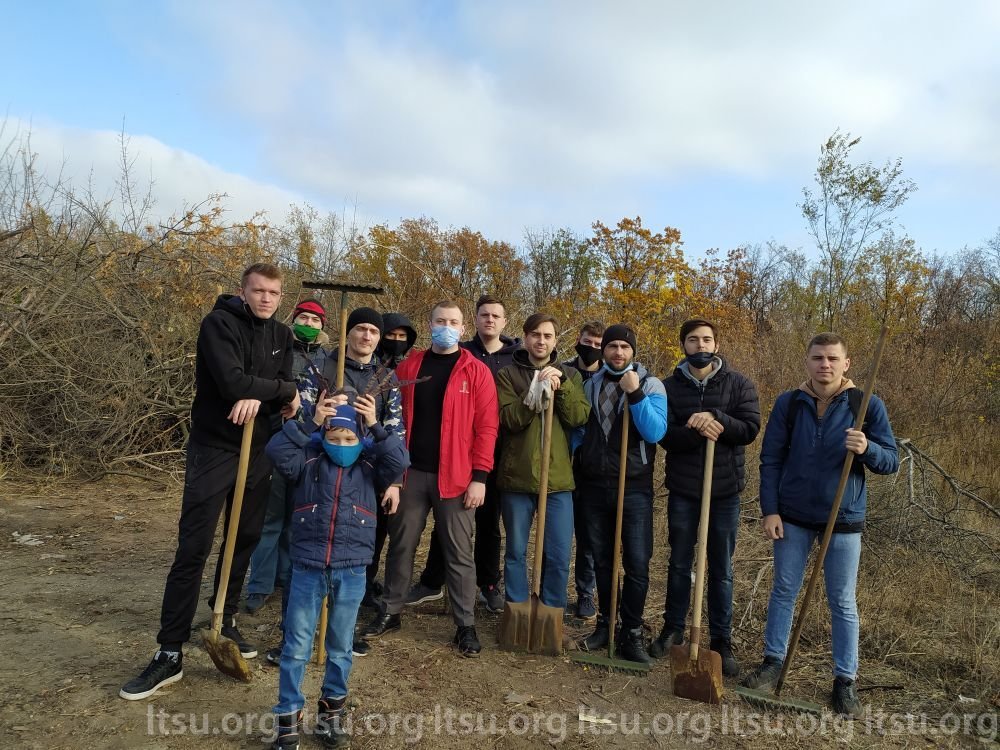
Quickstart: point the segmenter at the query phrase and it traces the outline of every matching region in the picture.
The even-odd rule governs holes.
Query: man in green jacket
[[[574,485],[570,436],[575,428],[585,425],[589,417],[590,405],[584,393],[580,373],[575,369],[556,362],[556,320],[550,315],[535,313],[528,318],[523,327],[525,335],[523,349],[514,352],[512,364],[500,370],[497,377],[500,409],[501,441],[498,481],[506,539],[504,576],[507,602],[523,602],[529,598],[526,556],[528,540],[540,490],[540,481],[544,410],[537,392],[547,385],[554,400],[554,416],[551,443],[540,599],[545,606],[565,608],[573,528],[573,509],[572,492]]]

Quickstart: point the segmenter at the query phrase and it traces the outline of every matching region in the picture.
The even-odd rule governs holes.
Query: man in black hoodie
[[[664,382],[668,398],[668,429],[660,444],[666,451],[666,484],[668,491],[668,533],[670,548],[664,625],[658,638],[651,644],[650,655],[659,658],[669,652],[670,646],[681,644],[689,605],[692,563],[699,522],[706,441],[716,441],[707,547],[709,629],[712,649],[720,653],[725,676],[738,676],[740,667],[731,649],[732,593],[732,559],[738,530],[741,492],[744,487],[745,446],[758,436],[761,420],[758,396],[752,381],[730,367],[718,354],[718,339],[716,325],[700,318],[683,322],[679,338],[686,358]]]
[[[182,644],[189,639],[204,568],[212,546],[219,516],[226,509],[226,529],[234,491],[243,426],[250,418],[255,417],[248,477],[226,597],[222,635],[235,641],[246,658],[256,657],[256,648],[245,642],[235,625],[235,615],[250,557],[260,536],[270,485],[271,464],[262,451],[269,437],[272,415],[279,412],[290,418],[299,408],[299,398],[292,368],[292,331],[273,319],[281,297],[281,270],[272,264],[257,263],[244,270],[238,295],[220,295],[213,310],[202,321],[197,343],[196,384],[176,553],[164,590],[158,639],[160,648],[144,671],[121,689],[119,697],[137,701],[182,678]],[[218,589],[221,567],[221,553],[213,589]]]
[[[499,586],[501,542],[500,524],[501,500],[494,469],[487,477],[485,501],[476,511],[475,558],[480,598],[491,613],[502,613],[504,606],[504,596]],[[489,295],[483,295],[477,300],[475,318],[476,336],[460,345],[489,367],[495,380],[500,370],[513,363],[513,353],[522,346],[521,338],[511,338],[503,334],[507,319],[503,302]],[[427,562],[418,582],[407,595],[406,604],[416,604],[442,598],[442,588],[445,582],[445,561],[437,535],[432,533]],[[498,439],[494,467],[499,464],[499,443]]]
[[[397,435],[405,442],[405,429],[402,419],[401,397],[395,374],[384,366],[376,354],[385,329],[382,315],[370,307],[359,307],[349,314],[347,325],[346,355],[344,365],[344,387],[348,392],[349,402],[361,411],[372,410],[374,419],[382,425],[390,435]],[[362,605],[369,608],[382,610],[381,594],[375,580],[379,559],[386,535],[387,516],[395,513],[399,502],[401,478],[390,486],[375,485],[378,502],[376,534],[376,550],[372,562],[368,567],[366,592]],[[339,352],[335,351],[325,362],[324,377],[328,383],[335,384]],[[376,380],[383,380],[388,376],[391,387],[371,397],[357,396]]]
[[[376,350],[376,355],[383,365],[390,369],[395,370],[399,363],[405,358],[416,342],[417,333],[409,319],[403,313],[383,313],[384,333]]]

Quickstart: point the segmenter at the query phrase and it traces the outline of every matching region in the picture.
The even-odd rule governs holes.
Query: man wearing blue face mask
[[[667,431],[667,401],[662,382],[634,360],[637,345],[635,332],[627,325],[617,324],[606,328],[601,341],[604,365],[585,383],[584,390],[591,404],[591,411],[579,451],[579,464],[584,482],[580,490],[588,540],[594,559],[599,605],[596,630],[581,643],[582,649],[595,651],[607,646],[610,633],[618,614],[610,611],[611,578],[617,505],[620,449],[623,433],[623,412],[627,407],[630,416],[626,460],[622,536],[622,562],[624,581],[620,603],[621,637],[616,639],[621,657],[631,661],[649,662],[643,631],[643,616],[649,581],[649,566],[653,543],[653,473],[656,445]]]
[[[314,417],[308,422],[289,421],[270,441],[266,450],[276,469],[294,489],[291,549],[292,570],[284,628],[284,644],[280,658],[279,695],[274,711],[278,719],[276,748],[297,748],[304,698],[301,687],[324,597],[328,597],[327,662],[317,713],[317,730],[327,747],[340,747],[348,741],[342,722],[346,710],[347,684],[352,664],[352,644],[357,615],[366,587],[366,568],[374,554],[376,518],[376,484],[383,486],[395,480],[408,466],[408,456],[400,435],[388,432],[370,413],[363,415],[369,435],[362,440],[361,413],[343,402],[333,407],[334,398],[317,403]]]
[[[429,323],[432,345],[429,350],[414,352],[397,367],[397,375],[402,383],[402,400],[406,439],[412,465],[405,479],[397,513],[389,517],[389,549],[386,562],[385,611],[377,615],[362,635],[372,639],[401,629],[401,613],[411,581],[414,556],[429,513],[434,512],[435,532],[444,551],[447,583],[457,629],[453,640],[463,657],[477,657],[482,649],[474,625],[474,609],[477,590],[473,543],[475,510],[484,503],[487,476],[493,467],[499,417],[496,386],[490,369],[458,344],[465,329],[462,311],[453,301],[441,301],[433,307]]]
[[[668,490],[668,529],[670,552],[663,628],[649,650],[656,659],[668,654],[671,646],[681,644],[690,600],[691,571],[700,516],[701,496],[706,441],[716,442],[707,548],[708,587],[707,592],[711,649],[721,654],[725,676],[739,675],[739,665],[731,646],[732,596],[732,561],[739,521],[740,493],[744,487],[745,446],[755,439],[762,423],[757,392],[750,379],[731,368],[718,353],[717,326],[703,319],[691,319],[682,324],[679,339],[686,357],[663,383],[668,396],[668,432],[660,442],[667,452],[665,484]]]

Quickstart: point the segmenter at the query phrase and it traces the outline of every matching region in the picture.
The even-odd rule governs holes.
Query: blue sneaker
[[[591,620],[597,617],[597,612],[592,595],[582,595],[577,599],[576,610],[576,616],[581,619],[586,620]]]

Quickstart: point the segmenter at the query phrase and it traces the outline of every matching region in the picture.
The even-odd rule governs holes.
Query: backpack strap
[[[785,447],[786,455],[791,446],[792,435],[798,414],[801,407],[801,402],[796,396],[796,389],[784,392],[790,395],[790,402],[786,414],[786,434]]]

